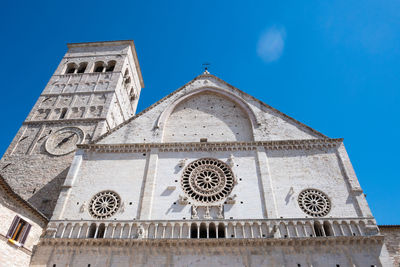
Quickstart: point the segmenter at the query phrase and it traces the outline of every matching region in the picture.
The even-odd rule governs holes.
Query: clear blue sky
[[[291,1],[180,1],[146,1],[12,1],[3,1],[0,11],[2,64],[0,64],[2,87],[0,111],[2,126],[0,138],[0,153],[4,152],[51,76],[66,50],[66,42],[77,42],[134,39],[145,83],[140,100],[140,111],[184,84],[202,72],[202,62],[212,62],[210,71],[231,84],[332,138],[343,137],[349,154],[370,206],[379,224],[400,224],[399,132],[400,64],[400,2],[383,0]]]

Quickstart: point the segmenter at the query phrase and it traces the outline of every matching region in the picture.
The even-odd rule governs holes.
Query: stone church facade
[[[23,201],[49,220],[42,226],[43,236],[32,241],[35,245],[30,262],[31,266],[307,266],[393,266],[399,251],[398,227],[386,228],[391,241],[387,246],[370,210],[343,143],[343,139],[332,139],[245,93],[206,71],[191,81],[138,114],[135,114],[140,92],[144,85],[133,41],[104,42],[69,44],[69,49],[35,105],[0,162],[0,173],[4,181]],[[5,240],[15,246],[27,235],[26,224],[17,222],[2,222],[4,228],[12,224]]]

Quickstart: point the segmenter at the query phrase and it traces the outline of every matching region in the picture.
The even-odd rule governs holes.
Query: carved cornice
[[[316,237],[294,238],[240,238],[236,239],[232,238],[208,239],[110,239],[106,238],[96,239],[81,239],[59,238],[42,238],[40,241],[39,246],[46,246],[91,247],[95,246],[102,247],[157,247],[171,248],[176,247],[195,248],[204,247],[204,248],[217,246],[226,247],[240,247],[253,248],[277,246],[290,246],[301,247],[306,245],[313,246],[351,245],[360,245],[383,244],[384,236],[380,235],[376,235],[374,236],[351,236],[329,237]]]
[[[106,153],[127,153],[146,152],[152,149],[159,149],[160,152],[205,151],[243,151],[256,150],[260,148],[264,148],[268,150],[288,150],[311,149],[327,149],[336,147],[342,143],[343,139],[339,138],[340,139],[319,139],[297,140],[264,141],[242,142],[211,142],[203,143],[197,142],[189,143],[191,142],[183,143],[146,143],[124,144],[83,144],[76,146],[81,149],[93,152]]]
[[[61,96],[66,96],[83,95],[92,95],[100,94],[98,95],[105,94],[112,94],[116,92],[113,90],[103,90],[101,91],[86,91],[72,92],[54,93],[42,93],[41,96],[44,97]]]
[[[52,124],[56,124],[75,123],[93,123],[93,122],[97,123],[97,122],[106,120],[106,118],[84,118],[82,119],[68,119],[48,120],[37,120],[25,121],[24,120],[23,125],[33,125]]]

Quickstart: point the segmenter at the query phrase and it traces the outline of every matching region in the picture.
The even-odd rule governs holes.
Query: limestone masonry
[[[271,107],[211,74],[207,71],[138,114],[136,109],[141,91],[144,85],[133,41],[102,42],[69,44],[67,52],[1,160],[0,173],[3,186],[0,210],[1,225],[0,266],[297,266],[399,266],[400,227],[385,227],[381,233],[371,212],[348,156],[342,139],[332,139]]]

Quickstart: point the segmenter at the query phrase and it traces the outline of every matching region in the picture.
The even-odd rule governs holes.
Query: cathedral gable
[[[156,103],[99,138],[95,143],[112,144],[135,143],[184,142],[198,142],[202,139],[209,141],[254,141],[287,140],[326,138],[324,135],[288,116],[230,85],[210,74],[203,74]]]
[[[252,126],[247,113],[235,102],[219,94],[208,91],[204,91],[196,94],[187,98],[176,105],[166,121],[163,129],[163,142],[198,142],[205,139],[212,142],[225,141],[253,141],[253,137]]]

